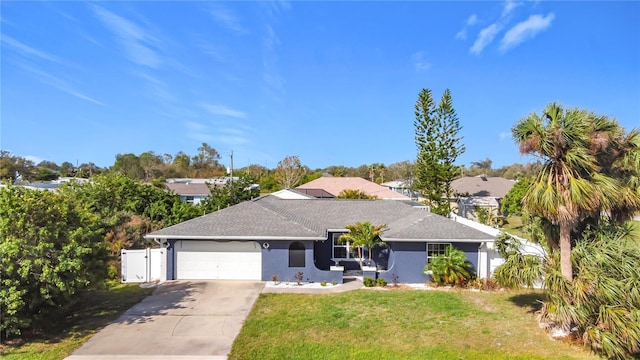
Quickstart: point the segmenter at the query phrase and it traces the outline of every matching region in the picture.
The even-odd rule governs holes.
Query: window
[[[289,267],[305,267],[305,248],[303,243],[297,241],[292,243],[289,247]]]
[[[446,247],[451,245],[451,243],[427,243],[427,263],[429,263],[431,259],[439,255],[444,255]]]
[[[332,233],[333,239],[333,259],[358,259],[358,252],[357,247],[352,246],[347,240],[343,242],[339,240],[339,237],[344,234],[340,233]],[[366,248],[364,248],[362,256],[366,257],[368,253]]]
[[[194,196],[187,196],[185,197],[186,203],[190,204],[194,204]]]

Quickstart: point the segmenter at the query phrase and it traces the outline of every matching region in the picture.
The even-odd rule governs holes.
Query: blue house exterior
[[[342,283],[345,272],[351,270],[362,270],[365,275],[384,278],[389,282],[422,283],[430,279],[422,273],[429,258],[442,252],[445,246],[451,245],[463,251],[475,270],[479,270],[479,255],[485,244],[494,240],[493,236],[427,211],[419,203],[385,200],[309,199],[287,200],[267,195],[148,234],[146,238],[153,239],[167,248],[166,279],[232,279],[319,282],[324,281]],[[367,264],[367,256],[361,261],[353,247],[338,240],[339,236],[347,232],[346,225],[367,220],[373,224],[386,224],[387,228],[381,238],[387,245],[373,247],[372,263]],[[361,263],[370,266],[361,268]]]

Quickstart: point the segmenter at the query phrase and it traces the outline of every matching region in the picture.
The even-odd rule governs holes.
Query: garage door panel
[[[177,279],[224,279],[247,280],[261,280],[261,250],[256,242],[244,242],[180,241],[176,247]]]

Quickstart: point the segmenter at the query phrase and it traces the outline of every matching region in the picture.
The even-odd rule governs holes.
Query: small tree
[[[298,156],[287,156],[277,164],[275,171],[275,177],[276,181],[281,187],[285,189],[289,189],[297,185],[305,174],[305,169],[302,165]]]
[[[377,225],[373,225],[368,221],[364,222],[359,222],[352,224],[346,225],[346,227],[350,232],[339,237],[342,242],[347,241],[353,246],[357,247],[360,265],[362,268],[362,253],[363,247],[367,247],[369,251],[368,258],[370,263],[372,259],[373,246],[387,244],[379,238],[387,227],[385,224]]]
[[[529,179],[522,179],[517,181],[514,185],[504,197],[501,202],[501,213],[508,215],[522,215],[522,199],[530,186],[532,185]]]
[[[466,256],[464,252],[450,245],[445,248],[445,253],[432,258],[425,267],[424,272],[426,275],[431,270],[431,278],[433,282],[439,285],[464,285],[472,276],[471,264],[466,261]]]

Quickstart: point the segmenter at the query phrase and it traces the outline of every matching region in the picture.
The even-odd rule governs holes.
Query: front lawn
[[[559,359],[593,359],[598,358],[578,346],[551,340],[545,332],[538,328],[533,313],[543,295],[539,292],[501,293],[461,291],[381,290],[360,290],[341,294],[261,294],[234,343],[229,359]]]
[[[18,359],[45,359],[50,360],[63,359],[78,348],[99,330],[107,325],[128,309],[142,300],[153,292],[154,288],[142,288],[137,285],[130,284],[126,285],[119,285],[108,289],[92,291],[85,296],[83,301],[76,307],[77,311],[62,322],[55,324],[51,324],[51,329],[41,330],[25,336],[21,339],[13,339],[5,343],[0,344],[0,353],[3,359],[9,360]]]

